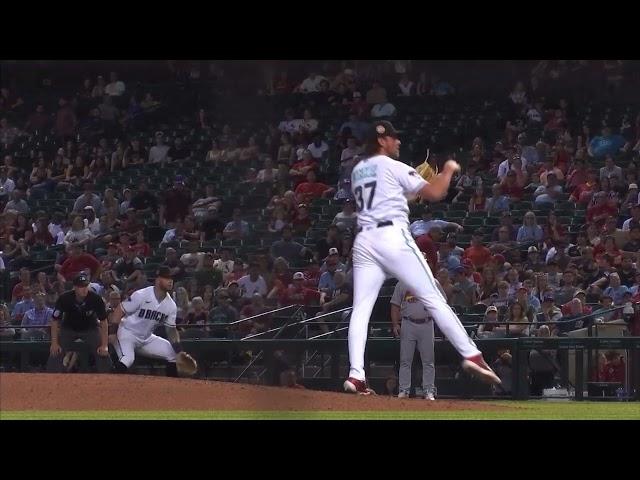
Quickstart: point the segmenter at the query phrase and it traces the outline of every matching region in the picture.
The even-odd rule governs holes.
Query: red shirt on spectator
[[[68,281],[72,281],[75,276],[82,270],[89,269],[94,276],[100,267],[100,263],[92,254],[83,253],[77,256],[71,256],[61,265],[60,274]]]
[[[23,282],[19,282],[13,287],[11,296],[12,302],[22,300],[24,286],[32,286],[30,285],[32,284],[24,285]]]
[[[502,194],[509,197],[513,200],[520,200],[523,198],[524,192],[523,188],[515,184],[510,186],[506,182],[501,185]]]
[[[601,382],[624,383],[625,377],[625,364],[623,358],[619,358],[618,360],[608,361],[599,369],[598,374],[598,381]]]
[[[307,198],[312,199],[317,198],[321,198],[324,192],[330,189],[330,187],[320,182],[303,182],[299,183],[295,190],[296,195],[301,195],[305,197],[304,200],[305,202]]]
[[[473,264],[477,268],[481,268],[490,260],[491,256],[491,251],[486,247],[481,245],[479,246],[471,246],[464,250],[463,258],[468,258]]]
[[[437,272],[438,256],[438,252],[439,246],[433,239],[429,233],[416,237],[415,242],[421,252],[425,253],[428,265],[433,272]]]
[[[142,257],[149,257],[151,253],[151,249],[148,243],[144,242],[142,243],[137,243],[132,246],[137,256]]]
[[[164,219],[168,222],[174,222],[179,219],[183,219],[188,215],[189,207],[192,203],[190,191],[186,189],[180,190],[176,188],[167,189],[163,199],[163,204],[165,208],[164,215]]]
[[[320,300],[320,291],[308,288],[303,286],[297,287],[291,284],[287,289],[280,293],[278,297],[279,304],[282,306],[286,306],[296,304],[301,304],[307,306],[313,302],[316,303]]]
[[[586,218],[588,222],[594,222],[594,217],[604,214],[615,217],[617,216],[617,210],[614,206],[604,203],[600,205],[592,205],[587,208]],[[595,222],[597,226],[601,227],[604,223],[606,219],[602,219],[596,222]]]

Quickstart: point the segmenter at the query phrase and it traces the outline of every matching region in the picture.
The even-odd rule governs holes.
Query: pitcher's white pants
[[[141,339],[125,328],[120,326],[117,332],[117,340],[114,345],[119,361],[128,368],[132,366],[134,362],[136,353],[146,357],[163,359],[169,362],[176,362],[176,354],[170,342],[163,338],[152,334],[147,339]]]
[[[395,225],[364,230],[356,235],[353,248],[353,266],[354,298],[348,336],[350,367],[350,377],[365,381],[364,358],[369,319],[380,289],[386,278],[394,277],[408,285],[410,290],[424,305],[441,330],[462,357],[468,358],[481,353],[476,346],[438,288],[433,274],[406,227]]]

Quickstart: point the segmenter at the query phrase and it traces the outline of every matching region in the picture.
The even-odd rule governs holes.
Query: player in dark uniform
[[[96,368],[99,373],[108,373],[111,369],[111,362],[108,351],[108,331],[107,314],[104,302],[100,296],[89,289],[89,277],[82,272],[73,281],[74,289],[62,294],[57,300],[51,322],[51,339],[50,354],[47,366],[47,371],[60,374],[63,370],[63,359],[66,352],[73,351],[74,342],[79,339],[89,345],[90,353],[94,355]]]

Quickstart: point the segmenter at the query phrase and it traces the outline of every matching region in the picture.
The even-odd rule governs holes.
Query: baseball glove
[[[186,376],[191,376],[195,374],[198,368],[196,360],[186,352],[182,351],[177,354],[176,359],[176,366],[179,374]]]
[[[426,159],[422,164],[418,165],[415,169],[420,176],[427,181],[431,180],[432,178],[438,174],[438,170],[436,165],[435,169],[428,164]]]

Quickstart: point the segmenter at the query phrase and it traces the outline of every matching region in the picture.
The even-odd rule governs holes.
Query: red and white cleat
[[[497,385],[501,384],[501,380],[484,360],[482,354],[477,355],[466,359],[462,362],[462,366],[465,371],[485,383],[493,385]]]
[[[375,394],[375,391],[369,388],[368,387],[366,381],[359,380],[352,377],[350,377],[343,383],[344,390],[349,393],[353,393],[361,395],[368,395]]]

